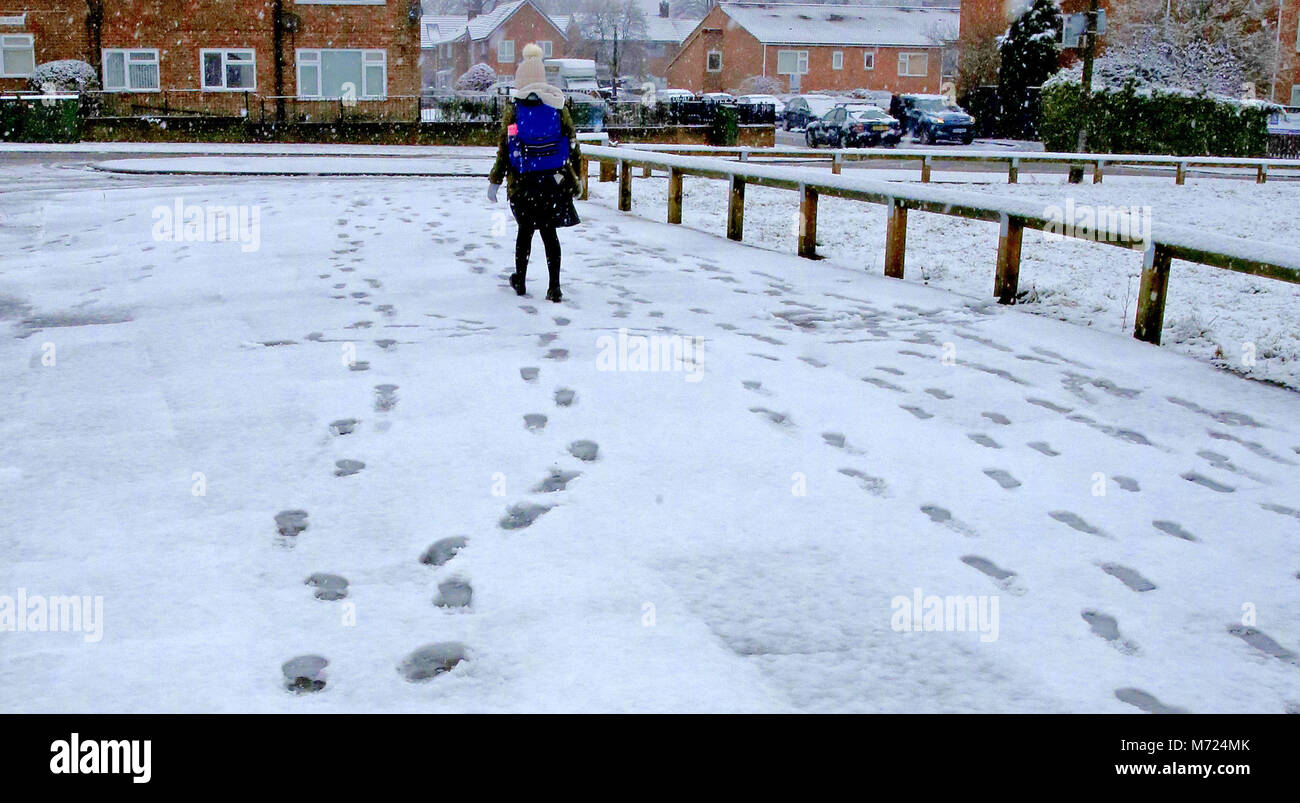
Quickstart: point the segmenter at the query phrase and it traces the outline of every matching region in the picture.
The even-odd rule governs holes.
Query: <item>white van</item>
[[[597,81],[595,60],[586,59],[557,58],[544,60],[547,82],[563,90],[597,94],[599,89]]]

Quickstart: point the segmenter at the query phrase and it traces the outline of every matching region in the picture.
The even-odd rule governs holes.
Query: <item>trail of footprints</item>
[[[1092,633],[1125,656],[1141,656],[1140,645],[1123,635],[1117,617],[1097,609],[1084,609],[1079,616]],[[1135,431],[1106,424],[1049,400],[1028,396],[1025,401],[1138,447],[1153,445],[1144,435]],[[1233,625],[1227,631],[1263,655],[1300,667],[1300,655],[1255,628]],[[963,563],[982,574],[1001,589],[1017,597],[1029,592],[1015,571],[1001,566],[985,557],[971,554],[960,557]],[[1088,402],[1093,399],[1084,389],[1098,389],[1116,398],[1133,399],[1142,391],[1121,387],[1106,379],[1066,371],[1063,387]],[[1099,562],[1095,569],[1139,594],[1157,591],[1157,584],[1136,569],[1113,562]],[[1114,690],[1116,699],[1147,713],[1185,713],[1184,709],[1164,703],[1144,689],[1127,687]],[[979,536],[972,527],[958,520],[947,508],[929,502],[919,509],[932,523],[967,537]],[[1114,539],[1111,535],[1070,510],[1049,511],[1050,518],[1073,531],[1097,538]],[[1214,419],[1217,423],[1241,426],[1262,426],[1247,414],[1225,411],[1211,411],[1172,396],[1169,401]],[[1217,440],[1235,442],[1254,454],[1282,465],[1296,465],[1295,461],[1278,455],[1260,443],[1211,429],[1208,435]],[[889,393],[911,393],[901,383],[907,372],[883,364],[875,369],[892,377],[864,376],[862,382]],[[1235,465],[1226,455],[1204,449],[1196,454],[1215,469],[1258,481],[1263,479]],[[858,482],[861,487],[876,496],[887,496],[887,481],[851,467],[839,468],[839,473]],[[1003,468],[987,467],[982,472],[1004,491],[1013,492],[1022,487],[1022,481]],[[1150,523],[1157,532],[1195,544],[1200,540],[1176,522],[1157,518]],[[1190,469],[1181,478],[1216,493],[1233,493],[1236,488]],[[825,445],[849,454],[865,455],[866,450],[853,448],[843,432],[831,430],[820,433]],[[749,411],[780,427],[795,427],[790,414],[755,405]],[[1108,477],[1122,492],[1139,493],[1142,485],[1133,477],[1119,474]],[[1003,444],[984,432],[967,433],[969,441],[991,450],[1003,450]],[[897,406],[923,422],[936,417],[920,404],[902,403]],[[967,362],[967,366],[1021,385],[1028,384],[999,369]],[[1025,445],[1049,459],[1062,455],[1046,441],[1031,441]],[[1300,510],[1264,501],[1260,506],[1271,512],[1300,519]],[[1063,362],[1084,368],[1088,367],[1052,352],[1043,351],[1041,356],[1024,355],[1043,362]],[[984,411],[980,416],[996,426],[1011,426],[1011,417],[995,411]],[[757,380],[744,380],[741,385],[748,391],[768,397],[776,395]],[[923,390],[937,402],[949,401],[955,396],[944,388],[928,387]],[[799,358],[813,367],[825,367],[826,363],[810,358]],[[903,353],[934,360],[934,355],[907,350]]]

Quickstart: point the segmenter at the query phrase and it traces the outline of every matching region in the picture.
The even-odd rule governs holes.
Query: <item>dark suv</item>
[[[878,107],[866,103],[838,104],[820,119],[809,123],[805,129],[805,137],[807,145],[814,148],[820,143],[830,144],[836,147],[872,147],[878,145],[896,145],[901,138],[900,122]]]
[[[912,134],[921,144],[930,144],[941,140],[954,141],[969,144],[974,140],[975,122],[973,117],[941,95],[915,95],[905,94],[892,97],[889,113],[901,121],[903,134]]]

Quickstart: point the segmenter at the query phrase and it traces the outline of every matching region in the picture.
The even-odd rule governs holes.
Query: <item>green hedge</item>
[[[1120,88],[1098,89],[1092,94],[1088,124],[1088,151],[1099,153],[1140,153],[1194,156],[1263,157],[1268,151],[1267,119],[1272,107],[1262,103],[1246,103],[1218,97],[1157,90],[1138,90],[1136,83],[1130,81]],[[1078,81],[1048,81],[1042,91],[1041,137],[1047,151],[1073,151],[1076,145],[1081,89]]]
[[[706,137],[709,144],[713,146],[734,146],[739,140],[739,114],[735,109],[719,105],[714,108],[712,119],[708,127]]]
[[[19,99],[12,97],[0,98],[0,140],[16,142],[75,142],[80,140],[80,125],[79,102],[76,98],[45,100],[39,97],[26,96]]]

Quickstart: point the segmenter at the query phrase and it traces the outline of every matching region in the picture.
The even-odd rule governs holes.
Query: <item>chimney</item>
[[[670,4],[666,0],[659,2],[659,17],[664,18],[669,18],[670,14]]]
[[[482,13],[483,0],[467,0],[467,18],[471,20],[478,16]]]

